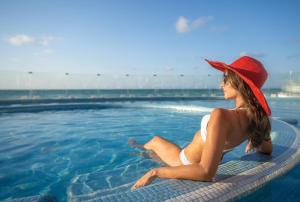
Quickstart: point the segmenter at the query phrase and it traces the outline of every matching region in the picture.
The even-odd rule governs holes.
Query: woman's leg
[[[144,145],[142,144],[138,144],[135,139],[129,139],[128,142],[129,145],[135,148],[142,149],[140,150],[145,150],[144,152],[142,151],[143,152],[132,153],[132,154],[140,156],[146,158],[151,158],[156,161],[160,163],[162,162],[162,161],[158,155],[153,151],[151,150],[146,150],[148,149],[144,148]]]
[[[153,151],[163,162],[170,166],[177,166],[182,165],[182,164],[179,158],[179,154],[181,150],[181,148],[175,144],[170,142],[167,140],[159,136],[154,136],[150,141],[143,145],[143,147],[144,149]]]

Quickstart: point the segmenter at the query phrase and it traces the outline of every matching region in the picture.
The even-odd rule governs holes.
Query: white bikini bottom
[[[183,165],[190,165],[191,163],[187,158],[184,152],[184,149],[182,149],[179,155],[179,157]]]
[[[179,158],[183,165],[188,165],[192,164],[187,158],[184,152],[184,149],[182,149],[179,155]],[[227,150],[226,150],[223,152],[221,160],[223,159],[224,154],[225,154],[233,149],[229,149]]]

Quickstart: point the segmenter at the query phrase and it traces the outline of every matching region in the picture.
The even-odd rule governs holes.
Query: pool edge
[[[254,168],[243,172],[238,175],[229,178],[219,182],[216,182],[209,186],[172,198],[165,200],[166,201],[201,200],[199,201],[231,201],[249,193],[264,185],[266,183],[284,174],[293,168],[300,160],[300,131],[294,126],[283,121],[273,119],[273,120],[281,123],[292,129],[295,133],[295,139],[293,143],[285,153],[274,159],[277,161],[265,162]],[[251,179],[241,180],[239,176],[247,174],[258,174]],[[287,160],[279,161],[282,159],[286,159]],[[292,151],[296,149],[295,153]],[[275,165],[271,165],[272,162]],[[285,158],[288,156],[290,158]],[[218,192],[215,191],[218,190]]]

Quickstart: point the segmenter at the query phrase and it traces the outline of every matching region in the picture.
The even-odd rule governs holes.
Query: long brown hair
[[[246,104],[246,106],[244,106],[249,108],[248,112],[247,113],[249,120],[248,131],[247,131],[249,135],[249,139],[251,142],[253,147],[257,148],[261,145],[264,139],[270,139],[271,124],[267,114],[263,109],[259,102],[257,100],[247,83],[246,83],[234,72],[230,70],[227,70],[228,76],[227,74],[228,80],[228,81],[234,89],[238,90],[241,94]]]

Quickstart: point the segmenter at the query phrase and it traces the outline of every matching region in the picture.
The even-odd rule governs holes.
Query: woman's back
[[[248,126],[249,120],[247,116],[246,108],[241,108],[235,109],[230,110],[226,109],[220,109],[226,113],[226,119],[224,119],[224,123],[228,125],[231,129],[227,135],[226,141],[224,147],[224,151],[233,149],[233,148],[241,143],[248,138],[247,130]],[[207,134],[209,134],[209,124],[213,124],[210,119],[210,115],[205,115],[201,121],[201,129],[195,133],[194,137],[192,141],[185,149],[185,153],[188,158],[191,162],[198,162],[201,160],[202,150],[207,138]]]
[[[248,135],[249,118],[247,114],[247,108],[238,108],[240,109],[230,110],[226,110],[228,114],[227,119],[223,121],[226,121],[231,126],[231,130],[229,134],[227,134],[226,142],[225,143],[224,150],[226,150],[231,149],[240,144],[247,139],[248,139],[249,133]]]

